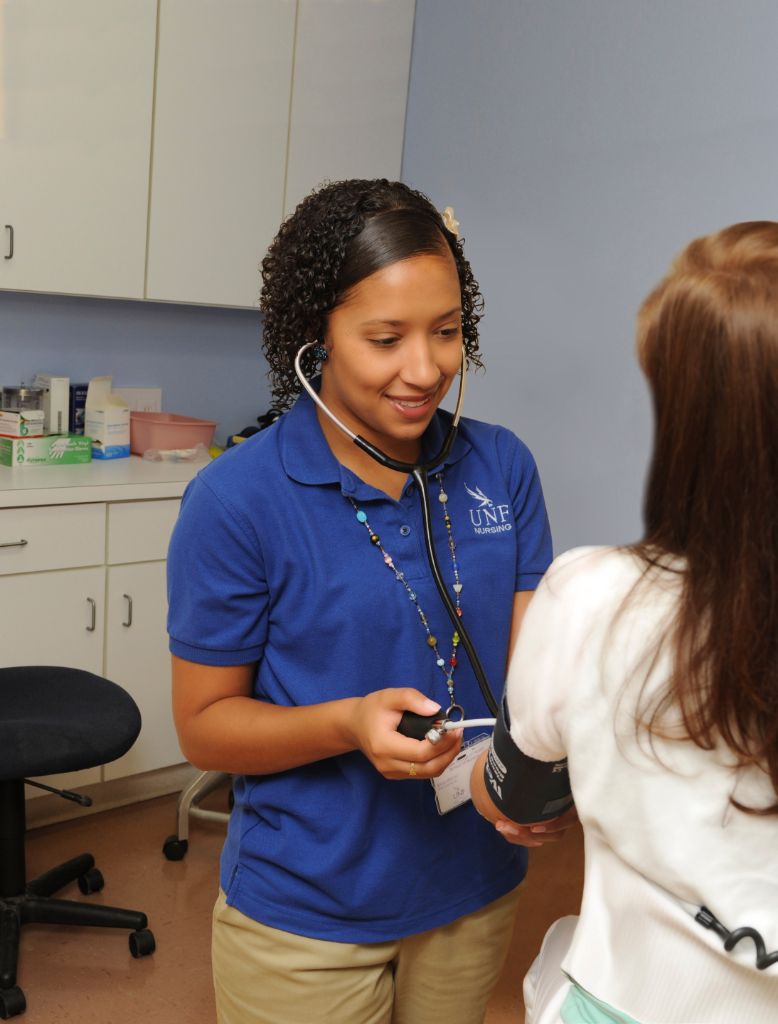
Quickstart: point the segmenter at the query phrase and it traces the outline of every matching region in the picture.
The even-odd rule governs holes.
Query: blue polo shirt
[[[358,520],[349,498],[357,503],[416,593],[445,658],[449,657],[452,628],[434,585],[425,552],[420,504],[410,477],[399,502],[363,482],[335,459],[321,431],[313,402],[304,394],[280,421],[211,462],[187,488],[168,556],[170,650],[182,659],[212,666],[256,663],[255,697],[286,707],[357,696],[388,687],[414,686],[446,708],[448,692],[413,604]],[[430,929],[476,910],[511,890],[526,872],[526,849],[510,846],[468,804],[439,816],[431,783],[383,779],[361,752],[355,751],[295,769],[264,776],[239,776],[234,781],[235,804],[221,861],[221,883],[231,906],[268,925],[310,937],[353,942],[383,941]],[[460,574],[462,613],[497,698],[502,693],[514,592],[534,589],[551,560],[550,534],[537,469],[528,448],[507,429],[463,419],[453,448],[442,469]],[[456,698],[470,718],[489,715],[462,647],[455,674]],[[437,484],[431,479],[433,531],[444,580],[454,581]],[[451,417],[440,410],[424,436],[430,458],[439,449]]]

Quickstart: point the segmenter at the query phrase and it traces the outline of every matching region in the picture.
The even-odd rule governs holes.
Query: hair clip
[[[460,225],[458,220],[454,216],[454,208],[448,205],[443,211],[441,215],[445,228],[459,239],[459,229]]]

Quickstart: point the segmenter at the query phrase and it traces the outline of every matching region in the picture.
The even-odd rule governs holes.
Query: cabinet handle
[[[12,225],[6,223],[5,227],[9,233],[9,249],[8,254],[4,257],[7,261],[13,258],[14,250],[14,229]]]
[[[85,598],[90,606],[91,612],[91,624],[85,628],[88,631],[94,631],[96,627],[96,604],[95,600],[90,597]]]
[[[26,539],[21,539],[14,542],[6,542],[0,543],[0,548],[23,547],[29,543]]]
[[[133,611],[133,604],[132,597],[128,594],[124,594],[123,596],[127,602],[127,618],[121,623],[125,627],[129,627],[132,625]]]

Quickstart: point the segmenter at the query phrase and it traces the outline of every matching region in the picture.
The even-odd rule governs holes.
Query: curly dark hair
[[[269,365],[274,408],[281,410],[288,408],[302,389],[294,371],[294,357],[303,344],[324,338],[327,317],[362,279],[390,264],[413,256],[450,250],[456,264],[462,299],[462,332],[468,366],[483,367],[478,340],[478,325],[483,309],[483,299],[463,249],[462,241],[447,229],[440,214],[424,194],[396,181],[351,179],[326,184],[306,197],[283,223],[262,262],[262,287],[260,308],[264,316],[262,349]],[[310,349],[303,356],[302,367],[307,376],[316,372],[317,358]]]

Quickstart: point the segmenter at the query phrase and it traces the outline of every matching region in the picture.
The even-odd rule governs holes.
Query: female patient
[[[690,243],[643,305],[638,318],[638,354],[653,395],[656,438],[645,500],[645,536],[631,548],[574,550],[555,562],[528,611],[513,658],[506,693],[511,737],[522,752],[545,762],[568,756],[572,789],[585,833],[586,873],[581,915],[554,924],[524,985],[529,1022],[639,1021],[643,1024],[772,1024],[778,1017],[778,791],[778,222],[742,223]],[[502,814],[486,795],[481,776],[474,779],[482,812],[497,822]]]

